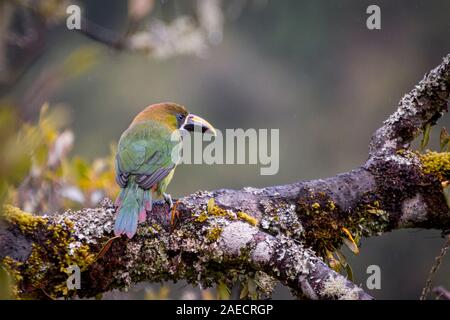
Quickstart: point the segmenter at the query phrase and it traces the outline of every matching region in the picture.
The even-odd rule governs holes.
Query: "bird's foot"
[[[178,202],[178,201],[174,204],[170,194],[163,193],[163,195],[164,199],[169,206],[170,207],[171,215],[171,224],[173,227],[175,219],[176,218],[178,218],[179,214],[177,210],[176,210]]]
[[[170,194],[164,193],[163,192],[163,197],[165,201],[169,206],[170,209],[174,208],[173,207],[173,202]]]
[[[175,220],[175,218],[178,218],[179,214],[178,210],[177,209],[178,201],[174,204],[172,200],[172,197],[167,193],[163,193],[164,201],[169,205],[170,211],[170,225],[173,226],[174,226]]]

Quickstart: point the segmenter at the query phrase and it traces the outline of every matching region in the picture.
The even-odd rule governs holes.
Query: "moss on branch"
[[[424,154],[420,154],[420,160],[422,164],[424,173],[433,175],[438,178],[442,182],[450,180],[450,152],[439,152],[429,151]]]
[[[27,292],[20,298],[34,298],[42,295],[43,292],[50,297],[70,296],[66,283],[68,275],[67,270],[69,266],[77,265],[82,271],[94,262],[95,255],[89,246],[78,241],[73,235],[73,231],[74,223],[66,218],[57,222],[51,222],[48,218],[34,215],[23,211],[7,204],[3,209],[4,217],[7,223],[14,227],[18,228],[26,237],[34,240],[41,239],[32,243],[30,255],[23,261],[19,261],[9,256],[4,257],[2,263],[10,270],[15,282],[15,287],[14,292],[19,293]],[[32,290],[22,290],[25,288],[35,288]]]

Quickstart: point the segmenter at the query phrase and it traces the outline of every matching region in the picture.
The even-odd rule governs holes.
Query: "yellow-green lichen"
[[[358,251],[358,243],[362,236],[371,234],[381,232],[386,225],[388,220],[388,215],[386,211],[382,209],[379,200],[372,197],[368,196],[366,202],[362,201],[361,205],[354,209],[355,213],[350,215],[339,207],[329,196],[319,193],[314,193],[310,192],[303,195],[297,202],[297,212],[300,212],[303,217],[303,224],[305,231],[304,238],[307,244],[313,248],[317,253],[328,262],[336,260],[330,256],[344,243],[356,254]]]
[[[238,213],[237,211],[237,216],[239,219],[244,221],[254,226],[256,226],[258,224],[258,220],[255,218],[245,213],[246,212],[239,211]]]
[[[440,181],[444,181],[450,179],[450,152],[439,152],[429,151],[424,154],[420,154],[420,160],[422,164],[423,172],[426,174],[431,174],[437,177]]]
[[[332,212],[335,208],[336,210],[336,206],[334,202],[335,201],[329,200],[327,204],[328,210],[329,208]]]
[[[207,210],[208,212],[212,211],[215,204],[215,202],[214,198],[210,198],[207,203]]]
[[[216,205],[214,205],[208,212],[209,215],[219,217],[225,217],[230,219],[233,220],[235,219],[234,215],[231,212]]]
[[[31,285],[35,288],[40,288],[44,289],[47,295],[54,296],[67,296],[69,292],[66,284],[68,267],[75,265],[79,267],[83,272],[95,259],[95,255],[91,253],[87,245],[81,245],[70,253],[69,250],[70,239],[62,237],[60,231],[58,236],[50,241],[50,245],[42,245],[32,244],[32,250],[30,255],[19,270],[27,284]],[[46,278],[50,274],[55,279],[59,278],[60,282],[51,287],[45,286]],[[59,282],[54,280],[51,282]]]
[[[149,226],[146,228],[141,228],[142,232],[138,233],[143,236],[144,236],[148,234],[155,235],[159,233],[162,229],[160,225],[156,223],[153,223],[153,224]]]
[[[377,200],[376,200],[371,203],[367,204],[365,207],[365,211],[368,213],[378,215],[385,215],[387,214],[385,210],[381,209],[380,208],[380,202]]]
[[[4,269],[10,277],[11,281],[8,285],[10,286],[9,290],[9,294],[10,294],[12,298],[17,299],[19,298],[19,292],[17,284],[18,283],[23,280],[23,278],[21,274],[18,270],[18,269],[22,264],[22,263],[15,260],[8,256],[7,256],[1,261],[0,266],[1,267],[3,266]]]
[[[209,241],[213,242],[217,241],[220,236],[222,232],[222,228],[218,227],[213,227],[213,228],[209,230],[206,237]]]
[[[42,217],[33,215],[34,214],[28,213],[23,211],[18,208],[11,205],[3,205],[3,215],[5,220],[15,225],[19,228],[21,232],[28,233],[32,233],[38,226],[43,225],[47,223],[47,219]]]
[[[236,218],[234,214],[231,211],[221,208],[214,203],[214,198],[212,198],[208,201],[207,206],[207,210],[202,212],[197,216],[195,215],[192,215],[197,218],[193,221],[201,223],[207,220],[209,216],[216,217],[222,217],[226,218],[230,220],[235,220]]]
[[[320,204],[317,202],[316,202],[311,205],[312,209],[315,209],[316,210],[320,208]]]
[[[69,232],[66,228],[60,225],[49,225],[48,230],[53,232],[53,238],[52,236],[53,243],[51,247],[53,253],[56,258],[58,258],[61,272],[65,272],[68,266],[73,265],[77,265],[82,271],[93,262],[95,258],[95,254],[91,253],[88,245],[79,243],[75,245],[74,241]],[[71,244],[76,246],[71,253],[69,248]]]
[[[42,237],[47,240],[32,243],[31,247],[31,251],[26,261],[20,262],[8,257],[3,262],[12,272],[20,295],[24,293],[33,297],[32,291],[37,290],[38,294],[42,294],[42,292],[51,297],[56,296],[66,296],[69,294],[66,283],[68,266],[77,265],[82,270],[84,270],[95,261],[95,254],[92,253],[89,246],[76,240],[73,235],[73,230],[74,224],[68,217],[59,223],[52,222],[47,218],[32,215],[12,206],[4,206],[4,215],[6,220],[17,227],[23,233],[35,236],[37,238]],[[50,286],[46,279],[50,274],[53,279]],[[25,292],[20,290],[26,288]]]
[[[195,222],[197,222],[201,223],[207,220],[208,219],[208,215],[206,211],[205,211],[201,213],[200,214],[200,215],[196,217]]]

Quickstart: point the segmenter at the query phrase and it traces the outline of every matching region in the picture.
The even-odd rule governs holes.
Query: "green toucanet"
[[[184,130],[191,131],[198,127],[204,132],[208,130],[215,134],[214,128],[205,120],[188,112],[183,106],[173,103],[160,103],[151,105],[146,108],[136,116],[130,126],[123,133],[119,141],[116,157],[116,181],[122,189],[116,201],[117,215],[114,230],[116,237],[124,233],[131,239],[136,232],[138,222],[144,222],[148,212],[152,211],[152,200],[154,196],[163,196],[172,208],[171,197],[165,191],[173,176],[175,168],[178,162],[177,153],[173,149],[180,146],[181,136],[177,130]]]

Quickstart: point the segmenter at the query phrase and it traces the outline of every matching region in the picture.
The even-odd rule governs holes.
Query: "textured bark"
[[[222,281],[230,285],[235,281],[253,281],[261,295],[269,295],[276,280],[290,287],[295,294],[311,299],[371,299],[371,297],[343,276],[330,269],[322,260],[328,253],[339,248],[344,240],[376,235],[402,228],[434,228],[447,233],[450,228],[450,215],[443,189],[450,177],[450,155],[446,153],[418,153],[409,149],[411,141],[429,124],[434,124],[447,108],[450,86],[450,54],[438,67],[428,73],[414,89],[401,100],[397,110],[372,137],[368,161],[359,168],[330,178],[256,189],[201,191],[177,200],[176,208],[177,218],[172,226],[167,205],[161,202],[156,203],[146,222],[139,226],[137,234],[132,240],[117,238],[110,241],[115,211],[110,201],[105,200],[100,208],[71,211],[42,218],[26,214],[9,207],[0,227],[0,256],[18,279],[18,294],[23,297],[68,296],[76,294],[82,297],[90,297],[115,288],[124,288],[139,281],[186,280],[206,287]],[[75,263],[83,270],[81,289],[67,292],[65,268]],[[100,250],[104,255],[95,257]]]

